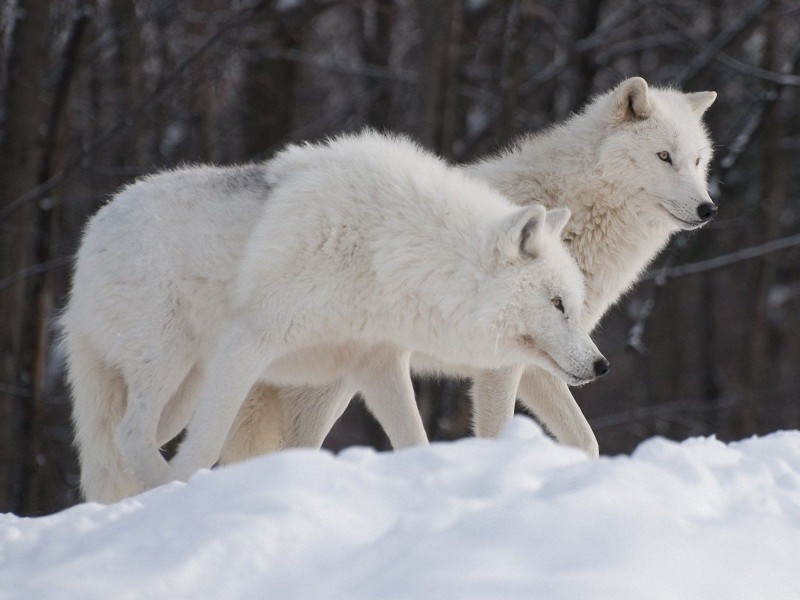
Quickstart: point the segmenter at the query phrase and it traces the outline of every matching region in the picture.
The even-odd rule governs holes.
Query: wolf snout
[[[610,369],[610,363],[604,358],[600,358],[593,363],[594,373],[596,377],[600,377],[606,374]]]
[[[718,207],[712,202],[704,202],[698,206],[697,211],[699,218],[703,221],[707,221],[714,217],[718,211]]]

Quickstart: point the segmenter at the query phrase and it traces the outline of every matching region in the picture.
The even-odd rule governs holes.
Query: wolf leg
[[[186,426],[196,405],[198,395],[201,389],[204,378],[203,371],[199,364],[195,364],[190,370],[176,391],[165,406],[160,416],[157,432],[157,444],[162,446],[177,436]]]
[[[281,397],[282,388],[258,381],[250,390],[245,401],[238,412],[219,457],[220,464],[230,464],[277,451],[287,444],[284,422],[285,414]]]
[[[518,387],[524,368],[521,364],[503,369],[489,370],[482,371],[474,377],[472,389],[474,422],[475,434],[479,437],[496,437],[504,427],[513,417]]]
[[[219,458],[237,414],[249,392],[274,355],[263,338],[259,339],[246,324],[235,324],[226,328],[221,337],[215,352],[207,367],[206,378],[195,410],[189,422],[186,437],[170,465],[169,479],[187,480],[198,469],[211,467]]]
[[[559,442],[571,446],[584,450],[589,457],[596,458],[599,454],[599,448],[595,436],[566,384],[546,371],[537,367],[527,366],[522,376],[518,393],[522,403],[534,413]]]
[[[428,441],[416,402],[410,375],[409,359],[411,353],[391,350],[373,352],[369,359],[357,373],[356,382],[368,408],[374,415],[385,431],[394,449],[398,449],[415,445],[427,445]]]
[[[135,476],[139,483],[142,491],[161,484],[168,472],[168,465],[159,452],[158,428],[162,413],[169,400],[177,390],[192,366],[185,360],[162,371],[150,366],[170,364],[166,359],[152,359],[135,370],[131,370],[125,374],[128,394],[125,412],[115,431],[115,443],[131,473]]]
[[[281,388],[258,382],[250,391],[237,416],[220,455],[220,464],[229,464],[289,447],[302,447],[319,448],[335,423],[345,410],[356,390],[340,381],[326,386],[302,386]]]
[[[281,390],[281,399],[285,417],[285,439],[287,447],[304,447],[319,448],[335,423],[347,407],[357,390],[342,379],[325,386],[285,388]]]

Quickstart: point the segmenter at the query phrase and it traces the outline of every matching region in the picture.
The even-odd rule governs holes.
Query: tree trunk
[[[752,317],[747,324],[746,340],[748,350],[745,354],[743,368],[744,377],[743,396],[736,419],[737,436],[744,437],[760,432],[764,399],[769,381],[768,372],[770,368],[769,344],[768,295],[775,281],[776,268],[774,255],[768,255],[751,265],[751,276],[749,288],[752,299]],[[763,135],[763,158],[761,166],[763,182],[762,201],[759,207],[758,240],[770,240],[780,236],[780,217],[788,196],[788,167],[785,153],[781,147],[783,128],[780,116],[781,103],[779,98],[768,107],[764,116]],[[777,17],[771,17],[768,22],[766,37],[766,67],[777,71],[786,69],[779,51],[781,26]]]
[[[392,42],[391,34],[395,16],[395,0],[374,0],[370,11],[365,7],[361,7],[362,25],[362,56],[365,64],[388,69]],[[377,82],[378,88],[377,93],[369,105],[366,117],[366,121],[369,126],[382,130],[389,128],[391,124],[390,116],[392,111],[393,87],[392,81],[388,78]]]
[[[44,154],[42,125],[48,113],[44,83],[48,63],[51,31],[49,3],[35,0],[19,0],[8,60],[8,86],[5,99],[7,125],[0,149],[0,208],[5,208],[40,182]],[[24,283],[18,283],[0,292],[0,313],[4,318],[0,325],[0,405],[2,427],[11,429],[0,436],[3,441],[11,440],[10,445],[0,448],[0,476],[4,485],[0,495],[0,505],[14,512],[23,510],[32,470],[29,458],[34,422],[31,384],[34,343],[34,310]],[[29,202],[6,217],[0,225],[1,280],[32,265],[36,248],[36,222],[37,206]]]
[[[247,58],[244,65],[243,99],[244,103],[244,150],[246,160],[260,155],[276,144],[284,144],[292,129],[293,117],[294,84],[297,71],[296,64],[289,59],[258,55],[259,43],[253,46],[253,55]],[[287,15],[277,14],[264,15],[256,13],[265,21],[264,25],[271,33],[270,46],[285,49],[292,49],[296,47],[296,40],[286,26]]]
[[[416,135],[423,144],[446,156],[451,156],[458,123],[458,76],[460,64],[461,40],[463,21],[463,0],[442,0],[434,2],[417,1],[417,8],[422,29],[422,39],[420,47],[422,61],[421,78],[419,85],[420,107],[419,127]]]

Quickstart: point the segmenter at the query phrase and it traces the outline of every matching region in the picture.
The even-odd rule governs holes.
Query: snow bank
[[[358,447],[336,455],[314,451],[287,451],[214,472],[201,472],[187,484],[174,483],[111,506],[86,504],[37,520],[0,515],[0,598],[66,598],[347,598],[489,599],[494,598],[800,598],[800,432],[786,432],[726,445],[713,439],[692,439],[679,444],[656,438],[643,443],[632,456],[586,460],[581,453],[552,444],[531,421],[518,417],[499,440],[469,440],[382,454]]]

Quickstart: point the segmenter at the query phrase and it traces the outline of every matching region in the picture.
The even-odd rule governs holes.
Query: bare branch
[[[268,47],[257,50],[260,55],[271,59],[287,60],[310,66],[336,74],[393,81],[409,84],[418,83],[418,78],[415,73],[399,71],[372,64],[347,64],[337,60],[331,56],[321,56],[291,48],[281,48]]]
[[[720,52],[713,58],[717,61],[728,67],[748,76],[781,86],[800,86],[800,76],[784,72],[777,72],[751,65],[728,55],[724,52]]]
[[[72,260],[73,256],[63,256],[45,262],[34,265],[0,280],[0,291],[7,289],[20,282],[43,274],[52,271],[59,269],[69,264]]]
[[[25,388],[4,383],[0,383],[0,395],[5,395],[11,397],[21,398],[28,399],[32,397],[31,391]]]
[[[665,419],[670,420],[673,416],[683,414],[693,414],[731,409],[740,402],[737,398],[732,397],[712,402],[693,400],[683,400],[639,407],[633,409],[591,419],[591,425],[594,431],[648,419]]]
[[[668,279],[697,274],[730,266],[737,263],[761,257],[765,255],[790,248],[800,246],[800,234],[795,234],[765,243],[709,259],[668,268],[646,273],[641,281],[659,280],[661,278]]]
[[[738,159],[748,146],[758,128],[762,122],[763,118],[768,106],[766,102],[759,102],[752,110],[748,111],[745,123],[730,145],[728,153],[720,161],[720,167],[725,171],[730,170],[735,164]],[[777,98],[777,91],[773,95]]]
[[[760,0],[751,4],[740,16],[721,31],[712,42],[705,46],[681,72],[675,80],[679,83],[683,83],[692,78],[702,69],[730,42],[741,33],[762,13],[768,8],[773,0]]]
[[[644,301],[636,321],[629,331],[626,345],[634,350],[643,356],[647,356],[649,352],[643,341],[646,322],[655,306],[655,298],[651,297]]]
[[[239,10],[229,19],[220,25],[215,32],[181,62],[153,93],[149,99],[135,108],[115,126],[102,133],[78,155],[50,178],[31,190],[8,203],[0,212],[0,223],[28,203],[38,199],[64,180],[90,156],[121,132],[133,125],[140,116],[152,108],[153,104],[162,100],[175,90],[175,84],[181,81],[179,76],[202,57],[206,51],[218,42],[230,30],[248,23],[253,14],[267,6],[266,0],[259,0]]]

